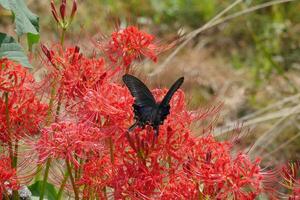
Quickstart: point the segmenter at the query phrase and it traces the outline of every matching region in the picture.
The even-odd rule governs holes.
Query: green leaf
[[[5,8],[12,11],[13,12],[16,25],[16,31],[18,36],[20,36],[24,34],[27,34],[28,44],[29,48],[31,48],[33,44],[38,42],[39,40],[39,17],[30,11],[23,0],[0,0],[0,4]]]
[[[48,200],[56,200],[57,198],[57,192],[53,184],[47,182],[46,185],[45,189],[45,193],[44,193]],[[39,196],[40,194],[40,189],[42,186],[43,181],[38,181],[28,187],[30,190],[33,196]]]
[[[0,58],[4,58],[5,57],[12,60],[17,61],[24,66],[30,68],[32,68],[32,66],[29,62],[28,58],[24,52],[21,46],[16,42],[14,38],[4,33],[0,33]]]
[[[33,44],[40,42],[39,41],[40,36],[39,35],[31,34],[33,33],[28,33],[27,35],[28,47],[29,51],[32,51],[32,48]]]

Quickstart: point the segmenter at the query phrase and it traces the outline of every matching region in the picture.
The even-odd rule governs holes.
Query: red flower
[[[113,63],[118,63],[127,68],[133,61],[143,56],[147,57],[156,62],[157,60],[157,53],[158,47],[154,43],[154,36],[146,33],[133,26],[130,26],[125,29],[116,31],[111,34],[111,38],[108,43],[104,48],[104,50],[107,54]]]
[[[0,101],[0,141],[4,142],[4,143],[12,141],[14,139],[20,139],[25,136],[29,135],[33,135],[38,133],[38,128],[40,124],[44,119],[46,115],[47,106],[39,101],[36,95],[36,91],[34,90],[35,84],[32,76],[28,73],[27,69],[8,60],[5,59],[0,61],[2,61],[2,65],[0,78],[3,92]]]
[[[86,124],[79,124],[68,122],[62,122],[58,123],[54,123],[49,127],[41,129],[41,137],[37,142],[34,148],[39,154],[39,163],[45,162],[49,158],[59,159],[63,159],[72,162],[77,168],[79,165],[77,158],[88,158],[91,156],[97,155],[98,153],[103,151],[104,144],[103,143],[103,136],[100,130],[96,128],[91,127]]]
[[[286,197],[290,200],[296,200],[300,199],[300,180],[299,173],[300,161],[296,162],[292,162],[282,167],[281,171],[281,175],[283,179],[281,182],[281,186],[282,184],[287,190],[288,194],[282,194],[282,196],[288,196]]]
[[[131,115],[132,109],[131,104],[133,103],[133,99],[126,88],[116,84],[108,83],[100,85],[96,90],[91,90],[83,97],[83,101],[78,113],[84,121],[90,121],[97,124],[98,126],[103,127],[118,126],[121,128],[126,129],[129,124],[129,119],[133,116]]]
[[[28,78],[26,77],[28,74],[26,69],[20,65],[15,63],[12,61],[5,58],[4,59],[0,59],[0,90],[7,92],[9,92],[19,88],[23,85],[24,81]],[[29,80],[31,78],[30,76]]]
[[[84,164],[83,169],[83,173],[82,178],[76,183],[79,185],[84,185],[83,194],[85,198],[96,196],[101,199],[105,199],[106,195],[105,195],[104,191],[106,191],[106,187],[110,186],[113,176],[113,166],[109,158],[110,157],[105,156],[101,158],[94,157],[86,163]]]
[[[9,94],[8,99],[8,108],[7,107],[4,98],[0,98],[0,139],[3,143],[10,141],[14,138],[18,140],[26,136],[38,134],[39,126],[44,120],[46,115],[47,107],[46,105],[41,103],[36,97],[33,91],[29,90],[19,90]],[[9,120],[9,127],[7,124],[7,114],[6,116],[7,108],[8,110]]]
[[[11,159],[3,155],[0,155],[0,194],[0,200],[6,195],[8,195],[8,189],[13,190],[17,190],[19,187],[18,180],[17,182],[16,170],[11,167]]]
[[[82,56],[79,60],[66,66],[62,72],[59,91],[64,93],[70,98],[80,97],[84,96],[89,89],[97,87],[102,84],[105,78],[106,79],[108,75],[104,68],[104,59],[88,59]]]
[[[46,80],[50,86],[51,81],[55,81],[58,85],[58,90],[61,95],[65,96],[65,99],[69,100],[73,100],[78,97],[82,98],[90,89],[95,89],[100,86],[103,82],[111,77],[115,72],[111,70],[105,68],[105,63],[103,58],[88,58],[82,55],[80,51],[79,47],[72,47],[64,49],[59,45],[55,45],[49,50],[44,50],[45,54],[49,61],[45,63],[48,65],[49,73]]]

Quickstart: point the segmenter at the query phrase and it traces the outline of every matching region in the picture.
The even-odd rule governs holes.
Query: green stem
[[[64,43],[65,37],[66,30],[67,29],[63,27],[62,29],[61,40],[61,44],[63,47]]]
[[[13,190],[12,195],[12,199],[15,200],[19,200],[20,199],[19,196],[18,190]]]
[[[78,170],[75,171],[75,179],[79,179],[81,175],[83,168],[82,170],[84,160],[80,158],[79,159],[79,166]],[[78,160],[78,157],[74,158],[77,160]]]
[[[109,137],[109,143],[110,151],[110,155],[111,163],[114,163],[114,147],[112,139],[112,137]]]
[[[66,163],[68,171],[72,185],[74,192],[75,196],[75,200],[79,200],[78,190],[77,189],[74,178],[72,173],[72,169],[70,164],[69,161],[66,160]]]
[[[56,111],[55,120],[56,123],[58,120],[58,119],[60,112],[62,101],[61,103],[62,99],[62,93],[60,93],[58,99],[58,103]]]
[[[141,161],[146,167],[146,159],[142,150],[143,149],[138,149],[137,152],[138,159],[139,157]]]
[[[167,158],[169,169],[169,175],[171,175],[171,170],[170,170],[172,167],[172,161],[171,156],[168,156],[168,160]]]
[[[106,186],[104,186],[103,191],[104,195],[104,199],[107,199],[107,195]]]
[[[59,191],[58,190],[57,200],[60,200],[62,196],[64,187],[65,187],[67,181],[69,176],[69,171],[66,171],[64,177],[64,178],[61,184]]]
[[[44,199],[44,197],[45,189],[49,173],[49,171],[51,163],[51,158],[48,158],[46,165],[46,167],[43,179],[41,191],[40,189],[41,194],[40,192],[40,198],[38,199],[42,200]]]
[[[14,151],[13,164],[13,168],[17,168],[17,163],[18,157],[17,159],[18,149],[18,139],[16,139],[15,144]]]

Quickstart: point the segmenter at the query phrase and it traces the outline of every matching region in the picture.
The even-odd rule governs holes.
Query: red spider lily
[[[299,161],[297,162],[292,162],[282,167],[281,174],[283,179],[281,183],[288,191],[288,195],[285,195],[283,196],[287,196],[289,200],[295,200],[300,199],[300,182],[299,171],[300,163]]]
[[[131,104],[133,103],[133,99],[126,88],[116,84],[109,83],[103,84],[96,89],[98,90],[90,90],[87,94],[83,99],[83,102],[80,108],[81,112],[78,113],[84,121],[88,120],[93,122],[97,124],[101,127],[105,127],[118,126],[123,129],[129,125],[128,119],[130,119],[132,115],[131,114],[132,109]]]
[[[21,87],[27,77],[28,73],[26,69],[20,65],[15,63],[12,61],[5,58],[4,59],[0,59],[0,66],[1,64],[0,71],[0,91],[2,91],[9,92]]]
[[[90,156],[97,155],[98,153],[103,151],[104,144],[103,143],[103,137],[101,131],[97,128],[90,127],[86,124],[79,124],[68,122],[62,122],[58,123],[54,123],[49,127],[41,129],[41,136],[37,142],[34,148],[39,154],[39,162],[41,163],[45,162],[48,158],[61,159],[66,160],[73,163],[77,167],[79,166],[79,162],[75,158],[89,158]]]
[[[191,147],[187,162],[186,163],[184,169],[189,177],[193,180],[198,182],[199,185],[203,185],[201,193],[205,196],[212,198],[225,199],[232,197],[236,199],[252,199],[260,193],[262,189],[262,180],[263,176],[259,167],[259,160],[252,163],[246,155],[241,153],[234,157],[230,156],[231,146],[229,143],[218,142],[210,135],[208,136],[199,138],[195,141],[195,145]]]
[[[72,99],[85,96],[86,93],[91,89],[95,89],[103,83],[107,79],[112,76],[115,72],[105,68],[105,61],[101,58],[98,59],[94,58],[88,58],[82,55],[79,51],[79,47],[72,47],[64,49],[58,44],[53,46],[50,50],[43,46],[42,48],[46,56],[50,62],[50,66],[48,66],[50,72],[47,79],[48,81],[55,80],[55,82],[59,83],[58,89],[59,93],[63,95],[68,99]]]
[[[163,181],[166,176],[167,175],[163,173],[166,171],[165,167],[160,165],[159,160],[150,160],[145,164],[139,161],[136,156],[130,155],[123,157],[123,162],[116,166],[115,173],[111,185],[112,188],[114,188],[114,192],[113,194],[115,199],[123,199],[127,198],[134,199],[156,199],[159,194],[158,187],[163,184]]]
[[[59,44],[55,44],[50,47],[52,48],[47,48],[46,46],[42,44],[41,47],[42,50],[45,55],[50,63],[50,64],[46,62],[45,63],[48,67],[49,73],[54,73],[54,72],[58,73],[55,75],[59,74],[66,69],[71,65],[80,60],[82,54],[79,53],[79,47],[70,47],[65,49]]]
[[[47,106],[41,102],[36,96],[34,91],[35,83],[32,77],[25,68],[10,61],[5,59],[6,60],[2,60],[3,65],[2,70],[2,75],[7,74],[0,78],[5,83],[1,89],[4,91],[0,99],[0,141],[4,143],[10,142],[14,139],[18,140],[27,135],[33,135],[38,133],[39,125],[44,119],[46,114]],[[14,77],[12,82],[11,76]]]
[[[125,29],[116,31],[112,33],[107,45],[102,47],[108,56],[110,60],[114,63],[118,63],[127,68],[130,66],[133,61],[144,56],[156,62],[157,60],[157,55],[159,47],[154,43],[154,36],[146,33],[133,26],[130,26]]]
[[[74,53],[75,57],[77,57],[77,60],[70,63],[65,62],[63,71],[62,71],[59,91],[64,93],[70,98],[80,97],[84,96],[87,91],[91,88],[94,88],[101,84],[107,77],[109,72],[105,70],[104,65],[104,60],[100,58],[101,59],[88,59],[84,57],[78,57],[79,53]]]
[[[11,167],[11,162],[10,158],[9,158],[4,155],[0,155],[0,200],[2,200],[2,198],[6,196],[8,199],[8,190],[17,190],[19,187],[18,180],[17,182],[16,170]]]
[[[93,196],[98,198],[103,199],[107,198],[106,189],[106,187],[109,187],[111,183],[113,175],[113,170],[114,166],[111,162],[109,157],[105,156],[101,158],[99,158],[95,157],[84,164],[83,169],[83,173],[82,178],[76,183],[79,185],[84,185],[83,193],[83,197],[86,198]]]
[[[29,90],[19,90],[14,92],[13,92],[8,95],[8,104],[6,105],[4,98],[0,98],[0,140],[5,143],[10,141],[14,138],[19,140],[25,136],[37,134],[39,131],[39,125],[44,121],[46,114],[47,106],[39,101],[36,97],[33,91]],[[9,116],[9,126],[7,123],[7,111]]]

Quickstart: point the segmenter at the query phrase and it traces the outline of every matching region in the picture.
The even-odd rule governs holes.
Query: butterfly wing
[[[184,80],[184,77],[182,77],[178,79],[171,87],[168,91],[167,93],[161,102],[160,105],[162,107],[168,106],[172,97],[174,94],[179,88],[182,84]]]
[[[140,107],[148,106],[152,107],[156,105],[156,102],[152,94],[145,84],[137,78],[131,75],[127,74],[126,73],[123,77],[123,80],[126,85],[130,91],[133,97],[135,97],[135,102],[134,104]]]

